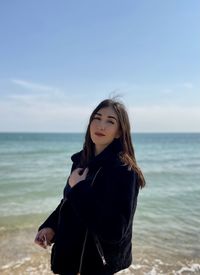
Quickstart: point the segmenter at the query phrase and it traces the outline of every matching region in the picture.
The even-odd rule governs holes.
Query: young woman
[[[139,188],[145,186],[145,181],[142,173],[137,165],[131,140],[130,129],[130,125],[127,113],[123,104],[114,100],[106,99],[97,106],[91,115],[86,133],[84,146],[82,151],[73,155],[71,159],[73,163],[70,175],[67,182],[61,202],[55,210],[40,227],[35,239],[35,242],[44,248],[54,242],[51,257],[51,269],[55,274],[68,275],[111,275],[130,266],[132,259],[132,249],[131,245],[132,237],[132,229],[133,219],[136,208]]]

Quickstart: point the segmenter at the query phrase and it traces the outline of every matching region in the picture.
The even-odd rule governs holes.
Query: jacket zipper
[[[103,265],[106,265],[107,264],[105,259],[102,247],[98,238],[95,233],[94,235],[93,233],[93,238],[94,238],[97,249],[102,261]],[[100,167],[96,174],[95,175],[95,176],[92,182],[92,187],[93,185],[97,175],[101,169],[101,167]]]
[[[97,249],[102,261],[103,265],[106,265],[107,264],[105,259],[104,254],[102,247],[98,238],[95,234],[93,234],[93,238],[94,238]]]
[[[95,180],[98,174],[102,167],[100,167],[96,173],[92,181],[91,186],[93,186]]]
[[[88,235],[88,228],[86,231],[84,240],[82,249],[81,254],[80,262],[79,266],[79,270],[77,274],[78,275],[82,274],[81,273],[83,262],[83,258],[85,250],[86,243]],[[104,265],[106,264],[105,257],[104,257],[102,248],[99,242],[99,241],[96,236],[94,237],[96,246],[101,258]],[[92,181],[91,186],[93,186],[95,180],[98,174],[102,167],[100,167],[96,173]],[[97,238],[97,242],[96,240]]]

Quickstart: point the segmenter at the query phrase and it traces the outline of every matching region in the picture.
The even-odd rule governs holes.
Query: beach
[[[0,238],[1,245],[0,250],[1,259],[0,260],[0,275],[51,275],[49,262],[50,256],[50,248],[46,249],[43,249],[32,243],[36,232],[32,227],[28,229],[19,229],[18,232],[11,232],[7,235],[4,231]],[[144,248],[140,249],[139,247],[134,246],[136,252],[135,255],[135,263],[130,266],[129,269],[116,273],[119,274],[124,274],[129,275],[133,274],[137,275],[148,274],[177,274],[175,275],[184,274],[200,274],[199,256],[189,259],[186,257],[176,255],[176,259],[171,257],[166,258],[161,255],[156,255],[156,251],[154,252]]]
[[[200,159],[200,134],[134,134],[133,139],[138,162],[143,171],[148,185],[140,191],[133,229],[133,264],[120,274],[147,274],[151,275],[162,274],[200,274],[200,214],[200,185],[200,173],[199,169]],[[49,263],[51,247],[45,250],[34,244],[34,240],[38,227],[57,205],[62,197],[62,193],[70,170],[71,163],[70,156],[75,152],[81,150],[82,143],[84,138],[82,134],[6,134],[0,134],[0,264],[0,274],[30,275],[51,274]]]

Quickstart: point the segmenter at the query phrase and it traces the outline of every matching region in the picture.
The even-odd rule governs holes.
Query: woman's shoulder
[[[137,175],[136,171],[135,171],[128,165],[123,163],[121,159],[119,157],[119,159],[115,161],[115,163],[106,169],[109,169],[112,175],[114,175],[116,179],[118,176],[118,178],[125,177],[129,177],[134,178],[132,177],[137,177]]]
[[[80,161],[83,150],[80,151],[75,153],[71,156],[71,159],[74,164],[75,163],[79,163]]]
[[[129,166],[122,163],[121,164],[114,167],[109,171],[108,172],[107,176],[110,186],[115,189],[115,192],[120,192],[124,193],[128,192],[129,193],[133,192],[133,190],[137,190],[137,194],[138,192],[138,186],[139,188],[138,180],[138,176],[136,172],[131,168]]]

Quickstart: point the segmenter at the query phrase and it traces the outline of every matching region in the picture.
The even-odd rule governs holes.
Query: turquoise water
[[[13,215],[19,215],[33,213],[41,213],[50,211],[59,201],[64,184],[70,168],[71,162],[70,158],[71,154],[77,150],[80,150],[82,137],[81,135],[43,134],[0,134],[0,196],[1,200],[0,205],[0,216],[3,217]]]
[[[140,193],[134,226],[134,252],[138,258],[142,257],[152,261],[158,259],[168,263],[177,258],[177,261],[199,259],[200,251],[200,140],[200,134],[133,134],[133,140],[137,161],[144,173],[148,185]],[[62,196],[62,191],[69,173],[71,164],[70,156],[75,152],[81,150],[84,137],[82,134],[12,134],[0,133],[0,228],[2,232],[6,230],[30,227],[37,227],[38,217],[43,217],[49,214],[59,202]]]

